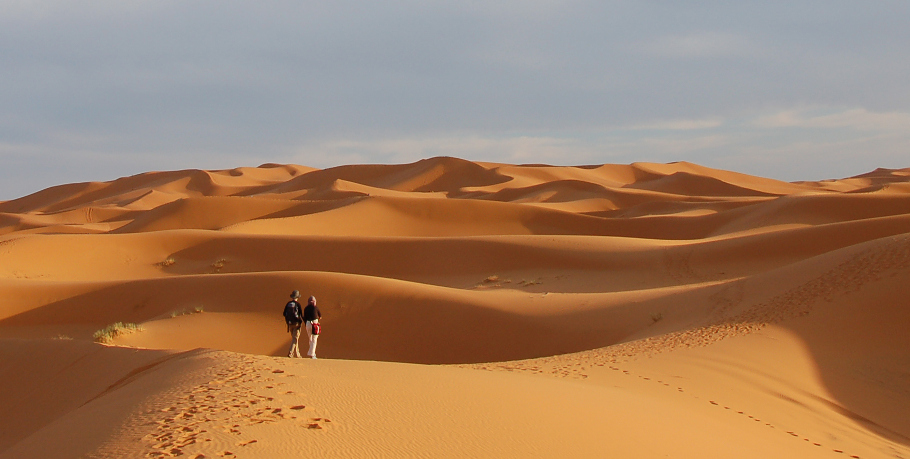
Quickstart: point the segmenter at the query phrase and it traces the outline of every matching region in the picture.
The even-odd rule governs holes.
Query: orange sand
[[[910,458],[910,169],[880,170],[844,180],[787,183],[684,163],[570,167],[518,166],[437,157],[412,164],[346,166],[324,170],[275,165],[219,171],[152,172],[111,182],[62,185],[0,205],[0,458],[93,457],[679,457]],[[288,339],[280,313],[292,289],[317,296],[324,316],[317,361],[286,359]],[[145,328],[104,345],[92,343],[92,333],[114,322],[135,322]]]

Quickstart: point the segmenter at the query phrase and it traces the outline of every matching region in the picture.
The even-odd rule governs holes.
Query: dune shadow
[[[780,294],[738,318],[760,326],[773,323],[794,333],[802,342],[814,360],[819,378],[830,393],[831,399],[816,397],[818,401],[881,437],[902,445],[910,446],[910,367],[910,335],[906,332],[910,319],[910,310],[905,303],[910,292],[910,233],[863,244],[855,248],[853,255],[807,282]]]

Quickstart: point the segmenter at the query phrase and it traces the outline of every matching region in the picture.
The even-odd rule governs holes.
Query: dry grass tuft
[[[189,310],[185,308],[180,310],[175,310],[170,313],[170,317],[173,318],[184,315],[188,315],[193,314],[200,313],[204,312],[204,306],[197,306],[192,309],[194,310]]]
[[[109,343],[119,336],[143,330],[142,327],[134,323],[127,323],[117,322],[95,332],[93,335],[94,341],[101,343]]]

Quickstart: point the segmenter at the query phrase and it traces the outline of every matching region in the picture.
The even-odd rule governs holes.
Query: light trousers
[[[318,335],[314,335],[312,332],[312,323],[318,323],[318,319],[311,322],[309,321],[305,322],[306,326],[306,330],[309,340],[309,347],[307,353],[307,357],[314,357],[316,350]]]

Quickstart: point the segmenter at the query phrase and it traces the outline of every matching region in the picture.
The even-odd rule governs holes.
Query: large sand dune
[[[504,165],[435,157],[406,165],[355,165],[322,170],[273,164],[221,171],[152,172],[108,182],[63,185],[0,204],[0,457],[503,457],[910,457],[910,169],[875,171],[847,179],[788,183],[683,163],[568,167]],[[280,312],[291,289],[317,296],[325,320],[316,361],[286,359],[288,339]],[[93,332],[115,322],[137,322],[144,330],[115,338],[112,347],[93,343]]]

